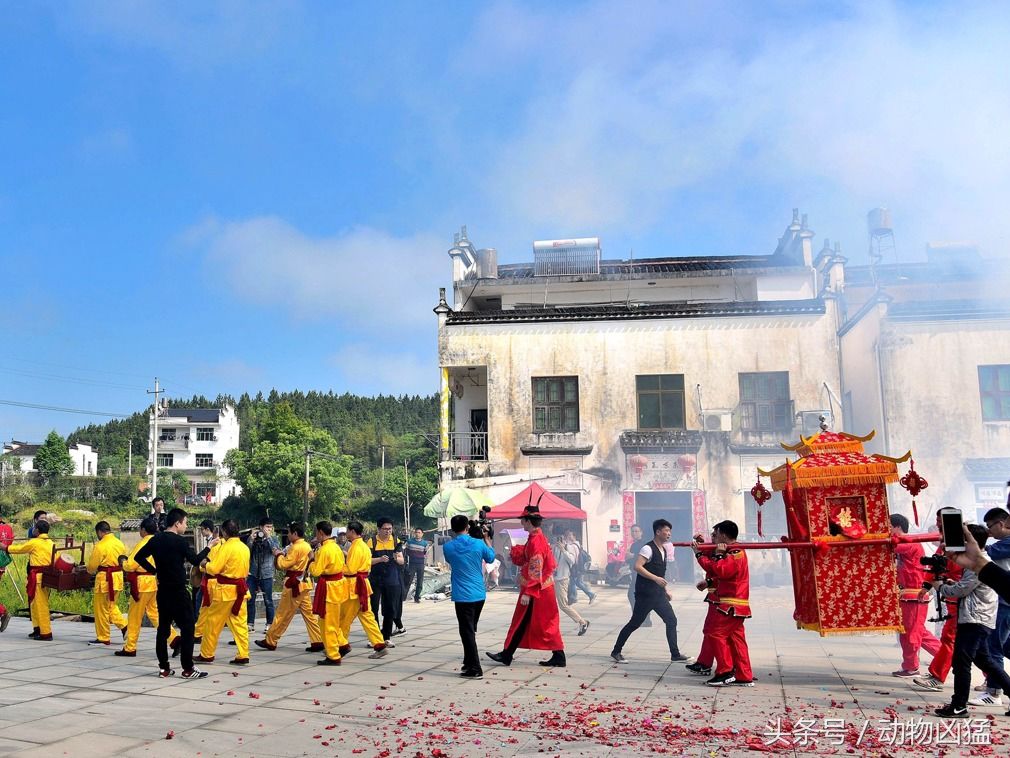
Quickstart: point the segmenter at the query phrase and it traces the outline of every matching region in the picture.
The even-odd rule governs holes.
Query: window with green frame
[[[754,372],[739,374],[740,396],[740,428],[745,431],[765,431],[784,432],[792,430],[794,422],[790,397],[789,380],[789,372]]]
[[[1010,365],[990,365],[978,367],[980,395],[983,421],[1005,421],[1010,420]]]
[[[533,389],[533,433],[574,432],[579,431],[579,410],[578,377],[536,377],[532,379]]]
[[[686,417],[684,383],[684,375],[636,375],[636,387],[639,430],[669,430],[686,428]]]

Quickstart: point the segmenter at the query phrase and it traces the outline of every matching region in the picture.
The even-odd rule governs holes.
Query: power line
[[[4,367],[0,366],[0,372],[8,373],[26,377],[66,383],[72,383],[96,386],[100,386],[139,391],[145,388],[134,385],[129,385],[88,378],[49,374],[16,368]]]
[[[63,407],[29,403],[17,401],[0,400],[0,405],[4,405],[18,407],[41,410],[53,411],[85,415],[104,416],[114,418],[126,418],[133,415],[132,413],[114,413]]]

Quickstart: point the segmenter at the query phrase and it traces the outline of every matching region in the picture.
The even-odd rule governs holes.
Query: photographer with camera
[[[464,652],[461,677],[479,680],[483,676],[476,639],[477,626],[486,598],[483,566],[495,560],[488,531],[478,522],[470,521],[463,514],[451,517],[450,526],[455,538],[443,545],[444,556],[451,569],[451,595],[458,623],[459,633]]]
[[[971,668],[973,663],[984,672],[989,682],[1010,697],[1010,676],[996,666],[989,654],[988,638],[995,626],[997,606],[997,596],[993,589],[982,583],[972,569],[965,568],[961,580],[955,583],[934,580],[931,585],[944,598],[958,598],[958,626],[955,641],[953,665],[954,675],[954,694],[949,704],[935,710],[936,715],[945,718],[969,718],[967,705],[971,684]],[[988,537],[988,531],[980,525],[970,524],[967,528],[979,548],[984,548]]]
[[[920,543],[898,542],[894,549],[897,566],[897,578],[904,631],[898,635],[902,654],[902,664],[899,670],[892,672],[892,677],[913,678],[919,675],[919,654],[925,639],[929,638],[939,647],[939,641],[925,626],[930,601],[923,587],[925,580],[924,551]],[[892,514],[890,518],[891,536],[900,538],[908,533],[909,520],[901,514]],[[943,556],[933,556],[945,563]]]
[[[275,611],[273,596],[275,573],[275,553],[280,550],[279,540],[274,536],[273,520],[269,517],[265,517],[260,520],[258,528],[252,531],[249,538],[250,562],[250,571],[246,581],[250,595],[247,605],[247,615],[248,631],[253,631],[255,624],[257,592],[263,593],[266,620],[265,632],[268,631],[274,619]]]

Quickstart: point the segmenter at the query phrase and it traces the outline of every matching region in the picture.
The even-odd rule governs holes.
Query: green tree
[[[336,441],[329,433],[296,416],[290,404],[281,400],[271,406],[259,429],[252,433],[251,451],[233,450],[225,457],[225,464],[251,503],[265,509],[275,518],[300,519],[304,500],[304,469],[306,448],[318,454],[312,457],[309,484],[310,518],[326,516],[338,508],[353,490],[350,456],[342,455]]]
[[[74,470],[74,465],[69,453],[68,448],[64,440],[54,429],[49,434],[35,455],[35,466],[43,480],[48,481],[56,477],[71,475]]]

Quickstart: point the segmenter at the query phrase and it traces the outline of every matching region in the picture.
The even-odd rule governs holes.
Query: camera
[[[947,558],[942,555],[933,555],[929,556],[921,556],[919,559],[921,565],[930,573],[934,576],[934,580],[938,580],[944,578],[947,570]],[[926,583],[927,588],[930,583]]]
[[[252,538],[255,543],[255,541],[264,540],[266,537],[265,532],[261,529],[257,529],[252,532]]]
[[[469,528],[468,532],[470,536],[476,539],[492,539],[494,535],[493,524],[488,520],[487,515],[492,509],[488,506],[483,506],[478,514],[477,520],[469,519]]]

